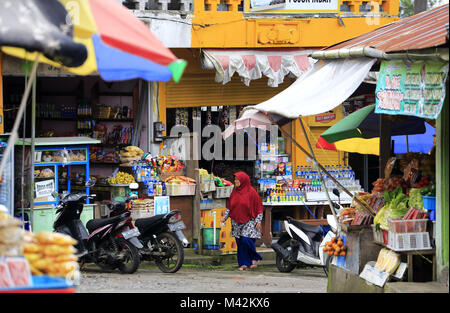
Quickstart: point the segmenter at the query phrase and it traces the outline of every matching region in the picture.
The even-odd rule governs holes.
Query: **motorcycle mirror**
[[[332,204],[335,209],[339,210],[340,208],[340,206],[334,202],[332,200]]]
[[[129,186],[130,189],[138,189],[139,188],[139,184],[137,183],[131,183]]]
[[[332,192],[334,192],[332,193],[338,197],[340,196],[340,193],[338,189],[337,188],[333,188]]]
[[[96,182],[94,179],[90,179],[85,183],[85,187],[88,187],[89,188],[94,186]]]
[[[53,191],[52,194],[53,198],[57,198],[59,195],[59,193],[55,191]]]

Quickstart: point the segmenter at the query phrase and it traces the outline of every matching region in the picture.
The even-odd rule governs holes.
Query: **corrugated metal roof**
[[[435,8],[400,20],[386,25],[375,30],[349,40],[326,48],[325,50],[333,50],[342,48],[361,47],[368,46],[386,52],[400,51],[422,49],[439,46],[445,44],[448,33],[446,26],[449,22],[449,3]]]

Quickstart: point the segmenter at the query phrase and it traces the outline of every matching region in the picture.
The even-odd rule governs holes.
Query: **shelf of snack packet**
[[[76,250],[74,246],[77,242],[72,238],[63,234],[48,232],[40,232],[35,234],[27,231],[22,228],[22,222],[6,213],[0,211],[0,293],[74,293],[80,276],[77,258],[74,254]]]
[[[332,201],[341,201],[341,204],[349,204],[353,198],[342,192],[339,198],[331,192],[338,186],[331,180],[325,172],[322,172],[322,176],[325,182],[325,185],[321,182],[318,170],[313,169],[311,166],[298,166],[293,176],[288,162],[284,169],[277,168],[277,173],[284,174],[258,180],[260,193],[264,196],[263,202],[273,205],[288,205],[287,202],[294,203],[300,203],[321,204],[328,199],[326,195],[327,190]],[[326,165],[325,167],[329,173],[342,185],[353,194],[357,193],[362,190],[359,181],[355,179],[355,174],[350,166],[330,165]]]
[[[379,275],[383,274],[393,275],[405,265],[401,265],[401,255],[407,255],[408,267],[412,268],[413,262],[412,255],[432,256],[433,270],[435,276],[434,240],[435,236],[435,212],[436,204],[435,189],[434,160],[432,156],[425,154],[409,153],[389,159],[384,170],[384,178],[379,178],[372,183],[374,187],[371,193],[360,192],[358,196],[371,209],[372,215],[363,208],[354,202],[351,207],[339,212],[339,222],[346,233],[368,229],[371,234],[372,242],[378,246],[378,259],[376,264],[368,265],[364,277],[371,271],[377,271]],[[408,273],[408,281],[412,281],[413,272],[411,269]]]

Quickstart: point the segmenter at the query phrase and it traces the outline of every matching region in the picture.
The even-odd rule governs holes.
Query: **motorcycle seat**
[[[315,234],[322,233],[322,229],[320,225],[313,225],[298,221],[292,219],[291,222],[293,225],[306,232],[315,233]]]
[[[143,229],[148,227],[162,220],[164,216],[163,214],[158,214],[160,215],[152,216],[154,217],[143,218],[135,220],[135,223],[134,223],[137,228],[142,230]]]
[[[109,218],[93,219],[88,221],[86,225],[86,227],[89,231],[90,233],[99,228],[103,226],[121,221],[123,218],[121,215]]]

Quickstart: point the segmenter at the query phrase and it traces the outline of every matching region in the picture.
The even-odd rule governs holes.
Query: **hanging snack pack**
[[[73,245],[74,245],[78,242],[69,236],[59,233],[45,232],[41,232],[37,234],[27,233],[23,245],[23,252],[30,265],[31,273],[34,275],[44,275],[66,277],[73,277],[79,269],[79,268],[75,254],[76,250]]]

